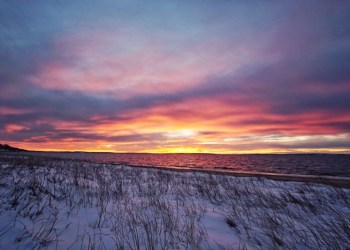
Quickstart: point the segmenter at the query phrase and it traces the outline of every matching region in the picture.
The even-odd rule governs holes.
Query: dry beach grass
[[[99,164],[75,160],[47,158],[43,157],[0,154],[0,248],[38,249],[42,248],[73,249],[248,249],[345,249],[350,247],[350,189],[316,183],[304,182],[287,182],[268,179],[262,176],[256,177],[248,176],[242,177],[219,174],[192,172],[178,172],[155,169],[130,167],[121,165]]]

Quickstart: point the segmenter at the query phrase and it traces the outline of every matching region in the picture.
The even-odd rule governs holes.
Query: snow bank
[[[302,249],[327,248],[345,249],[350,247],[350,190],[312,183],[275,181],[262,177],[242,177],[190,172],[179,172],[103,164],[97,164],[79,161],[34,157],[30,159],[19,159],[15,157],[0,157],[0,249],[50,248],[69,249],[83,248],[112,249],[267,249],[283,248]]]

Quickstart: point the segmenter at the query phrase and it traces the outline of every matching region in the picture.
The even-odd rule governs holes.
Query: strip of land
[[[287,174],[277,173],[259,172],[237,171],[230,170],[226,169],[225,170],[215,169],[201,169],[190,167],[192,168],[182,167],[169,167],[163,166],[159,167],[157,166],[153,166],[131,165],[130,164],[127,166],[136,167],[154,169],[160,169],[168,171],[187,172],[197,172],[201,173],[214,174],[227,175],[239,177],[262,177],[278,181],[308,182],[317,183],[340,187],[345,188],[350,188],[350,177],[327,176],[317,175],[303,175]],[[120,165],[119,163],[115,165]]]

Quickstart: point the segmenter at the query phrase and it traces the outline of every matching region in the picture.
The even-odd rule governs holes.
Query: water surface
[[[35,154],[75,159],[82,159],[97,162],[143,166],[167,167],[182,168],[213,169],[254,172],[263,172],[288,174],[319,175],[350,177],[350,155],[340,154],[265,154],[238,155],[240,154],[231,155],[209,154],[155,154],[133,153],[33,153]]]

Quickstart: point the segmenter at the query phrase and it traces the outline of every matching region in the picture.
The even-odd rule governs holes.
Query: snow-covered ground
[[[30,249],[34,248],[67,249],[234,249],[350,249],[350,190],[312,183],[275,181],[262,177],[242,177],[192,172],[180,172],[92,163],[88,162],[30,156],[31,157],[0,155],[0,249]]]

